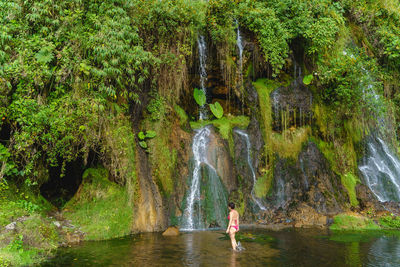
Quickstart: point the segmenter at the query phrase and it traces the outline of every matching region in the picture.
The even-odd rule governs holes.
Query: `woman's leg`
[[[232,247],[235,251],[237,246],[237,245],[235,237],[236,229],[234,227],[230,227],[229,233],[231,240]]]

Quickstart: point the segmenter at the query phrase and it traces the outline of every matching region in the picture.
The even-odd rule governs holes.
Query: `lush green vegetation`
[[[256,197],[266,197],[273,182],[273,168],[276,156],[296,160],[303,144],[310,138],[316,143],[347,192],[350,206],[358,207],[356,186],[359,182],[357,165],[362,155],[360,146],[364,137],[382,126],[375,118],[385,120],[384,132],[392,147],[399,149],[400,115],[400,1],[300,0],[161,0],[51,1],[47,0],[27,1],[12,0],[0,2],[0,228],[24,216],[29,218],[21,223],[21,232],[0,236],[0,265],[29,265],[40,259],[34,255],[48,255],[59,240],[48,213],[56,209],[41,196],[40,187],[53,179],[65,179],[68,163],[77,162],[86,171],[79,191],[66,206],[65,216],[82,227],[87,239],[103,239],[129,234],[134,218],[133,209],[140,194],[135,159],[142,148],[151,169],[149,173],[165,201],[176,193],[177,168],[182,150],[188,149],[176,140],[178,127],[188,132],[212,123],[233,150],[232,128],[247,128],[253,115],[259,122],[264,143],[255,190]],[[277,87],[289,85],[294,79],[292,72],[294,60],[298,61],[306,86],[312,93],[312,117],[308,124],[274,131],[270,94]],[[226,99],[215,97],[208,107],[216,119],[196,121],[197,108],[206,104],[208,96],[196,89],[197,47],[196,40],[200,34],[205,36],[208,46],[211,69],[222,73],[210,74],[227,88]],[[343,215],[335,218],[333,229],[375,228],[374,224],[367,220]],[[237,74],[236,22],[240,27],[246,42],[243,57],[243,76]],[[383,227],[398,228],[398,218],[388,216],[379,221]],[[246,82],[252,80],[259,103],[249,103],[250,87]],[[33,235],[26,234],[35,226],[50,232],[47,237],[40,230]],[[54,174],[54,168],[61,168],[60,174]],[[241,86],[239,77],[246,79]]]
[[[377,230],[381,228],[371,220],[365,217],[360,216],[356,216],[344,214],[341,214],[334,217],[334,223],[330,227],[331,230]]]
[[[52,251],[58,246],[58,242],[61,241],[55,226],[52,221],[46,217],[46,213],[52,208],[44,198],[33,193],[35,187],[27,181],[23,187],[17,188],[13,184],[9,184],[4,180],[0,182],[0,226],[1,230],[0,241],[0,266],[21,266],[32,265],[39,262],[48,255],[51,255]],[[12,222],[15,223],[16,231],[11,231],[3,230],[5,226]]]

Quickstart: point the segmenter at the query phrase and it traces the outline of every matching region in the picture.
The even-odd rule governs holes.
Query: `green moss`
[[[84,178],[80,188],[75,196],[68,202],[64,208],[64,217],[71,220],[72,224],[79,226],[82,231],[86,233],[85,240],[101,240],[124,236],[130,234],[133,216],[133,208],[126,188],[113,183],[108,180],[108,173],[103,167],[98,167],[85,170]]]
[[[118,179],[118,183],[125,184],[131,202],[134,202],[138,194],[138,184],[136,174],[135,153],[136,155],[135,148],[136,144],[134,132],[132,130],[132,126],[128,118],[124,116],[114,122],[106,128],[106,154],[110,156],[111,160],[106,167],[114,178]]]
[[[259,79],[253,83],[254,86],[258,94],[259,103],[260,111],[261,121],[260,121],[263,134],[264,141],[265,143],[264,147],[264,151],[266,159],[266,167],[268,167],[268,163],[272,163],[273,155],[273,150],[271,145],[272,143],[271,139],[272,137],[272,115],[270,99],[270,93],[275,89],[281,85],[281,84],[271,80],[265,79]]]
[[[239,203],[236,207],[236,209],[241,217],[242,216],[243,216],[245,210],[245,206],[243,193],[241,189],[239,192],[238,190],[239,198]]]
[[[346,189],[348,193],[351,205],[354,206],[358,206],[358,201],[356,197],[356,194],[355,187],[358,182],[360,182],[358,178],[352,173],[347,173],[343,175],[341,175],[341,182],[342,184]]]
[[[185,126],[188,120],[188,116],[185,111],[186,110],[182,109],[179,105],[174,105],[174,109],[179,118],[180,124],[181,127]]]
[[[271,187],[273,178],[273,174],[272,170],[269,170],[266,172],[256,180],[256,185],[255,183],[254,190],[255,196],[259,198],[265,197],[268,193]]]
[[[153,165],[152,171],[156,181],[161,191],[164,195],[168,197],[173,191],[173,176],[175,168],[177,161],[177,149],[173,148],[170,140],[170,136],[173,129],[170,121],[163,119],[162,121],[150,123],[148,127],[155,130],[158,136],[148,141],[150,158]]]
[[[360,182],[358,178],[353,172],[356,166],[356,154],[354,150],[352,141],[350,140],[344,145],[335,147],[333,143],[328,143],[321,140],[316,142],[320,150],[328,161],[333,171],[341,177],[341,184],[345,187],[348,194],[350,200],[350,204],[355,207],[359,204],[357,200],[355,188],[356,184]]]
[[[345,214],[341,214],[334,217],[334,222],[330,227],[331,230],[377,230],[381,228],[370,219],[364,217],[358,216],[347,215]]]
[[[303,143],[307,141],[311,132],[311,128],[308,126],[295,129],[290,129],[285,131],[281,134],[277,133],[273,133],[271,138],[273,151],[278,153],[279,156],[283,158],[290,158],[295,160],[300,152],[302,148]]]

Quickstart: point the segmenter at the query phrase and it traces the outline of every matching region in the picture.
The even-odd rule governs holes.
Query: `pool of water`
[[[333,266],[400,266],[400,234],[393,232],[348,233],[337,234],[322,230],[296,230],[292,229],[276,232],[258,229],[241,230],[239,238],[245,250],[241,252],[231,251],[230,242],[221,231],[186,232],[176,237],[165,237],[158,233],[150,233],[133,235],[128,237],[106,241],[86,242],[67,248],[59,249],[55,257],[41,266],[214,266],[228,266],[232,267],[243,266]]]

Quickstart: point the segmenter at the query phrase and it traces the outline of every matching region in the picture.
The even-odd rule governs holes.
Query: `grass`
[[[400,229],[400,218],[399,216],[395,216],[392,214],[390,215],[384,216],[379,219],[379,222],[382,227],[386,229]]]
[[[43,250],[34,249],[24,250],[17,250],[11,249],[5,248],[7,249],[0,249],[0,267],[17,266],[31,266],[40,263],[46,258],[42,255],[46,255]]]
[[[76,195],[68,202],[64,208],[64,217],[70,220],[73,225],[79,226],[82,231],[86,233],[85,240],[104,240],[124,236],[130,234],[132,225],[133,215],[133,208],[130,203],[127,189],[109,181],[107,171],[101,167],[88,169],[84,172],[82,184]]]
[[[51,220],[46,217],[46,212],[53,207],[42,197],[33,193],[36,188],[34,187],[21,186],[19,190],[14,184],[8,184],[2,180],[0,187],[0,227],[2,230],[4,226],[12,222],[16,222],[16,229],[15,231],[3,232],[0,236],[0,266],[27,266],[36,264],[40,262],[50,255],[58,245],[60,238]],[[17,222],[20,217],[24,216],[24,221]]]
[[[370,219],[365,217],[354,215],[342,214],[338,215],[334,217],[334,222],[330,227],[331,230],[357,230],[355,231],[364,230],[377,230],[382,229]]]

